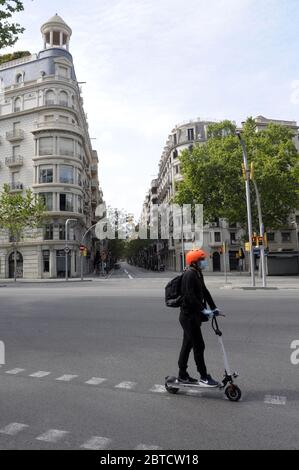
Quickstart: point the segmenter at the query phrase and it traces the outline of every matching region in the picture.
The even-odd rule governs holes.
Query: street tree
[[[17,272],[17,253],[18,245],[24,235],[25,230],[31,230],[35,228],[41,227],[43,221],[46,208],[43,199],[33,193],[30,189],[26,190],[25,194],[19,193],[12,193],[10,189],[9,185],[4,185],[2,192],[0,194],[0,228],[8,231],[13,244],[14,256],[14,279],[16,282]]]
[[[207,223],[222,218],[234,223],[240,222],[244,230],[247,226],[247,219],[245,185],[242,173],[242,149],[236,134],[236,125],[228,120],[208,126],[208,141],[202,145],[196,145],[191,149],[184,150],[180,156],[183,181],[178,185],[175,202],[182,204],[202,203],[204,208],[204,218]],[[249,117],[243,127],[242,136],[245,142],[247,149],[249,164],[254,163],[254,177],[260,192],[264,224],[266,228],[276,229],[282,227],[286,223],[289,216],[299,205],[299,159],[298,152],[293,141],[294,135],[293,131],[285,126],[270,124],[263,130],[256,132],[256,122]],[[251,195],[253,218],[253,227],[257,231],[259,226],[255,190],[251,183]]]
[[[14,45],[18,39],[20,34],[24,33],[24,28],[17,23],[11,22],[13,14],[24,10],[23,1],[19,0],[0,0],[0,49]]]

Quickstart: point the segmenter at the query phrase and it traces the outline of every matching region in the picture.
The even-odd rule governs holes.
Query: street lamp
[[[65,223],[65,261],[65,280],[68,281],[68,256],[69,252],[68,241],[68,226],[69,222],[73,221],[77,222],[77,219],[75,219],[69,218],[71,219],[67,219]]]
[[[246,193],[247,210],[248,224],[249,242],[250,250],[250,259],[251,275],[252,287],[255,287],[255,277],[254,258],[253,254],[252,233],[252,219],[251,210],[250,187],[250,171],[248,167],[247,153],[245,144],[243,140],[239,131],[237,131],[237,135],[240,141],[242,147],[243,157],[243,161],[245,170],[246,180],[245,179]]]

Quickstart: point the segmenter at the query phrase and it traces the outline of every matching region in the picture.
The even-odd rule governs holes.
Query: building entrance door
[[[21,253],[17,251],[16,256],[17,263],[16,270],[16,277],[19,278],[23,278],[23,257]],[[9,257],[9,278],[14,278],[14,252],[12,252]]]
[[[65,268],[66,259],[65,258],[66,255],[64,250],[56,250],[56,264],[57,274],[57,278],[64,278],[66,273]],[[68,257],[68,275],[70,278],[71,274],[71,252],[67,255]]]
[[[217,272],[221,271],[220,254],[219,252],[214,252],[213,255],[213,272]]]

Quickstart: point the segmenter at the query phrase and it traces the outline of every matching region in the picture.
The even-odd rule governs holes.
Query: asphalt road
[[[0,339],[5,343],[6,363],[0,369],[0,449],[150,449],[299,449],[299,366],[291,363],[291,343],[299,338],[299,290],[249,291],[220,289],[206,278],[217,304],[228,316],[221,320],[225,343],[232,368],[240,373],[238,383],[243,393],[242,402],[230,403],[221,392],[170,395],[163,390],[164,376],[177,374],[177,360],[182,334],[178,321],[178,311],[164,307],[164,287],[167,281],[166,273],[151,273],[125,265],[119,270],[114,271],[109,279],[83,283],[37,284],[12,284],[0,288]],[[209,371],[217,378],[221,378],[223,369],[221,352],[216,338],[208,323],[203,328],[206,341],[206,358]],[[190,357],[190,373],[196,374],[193,358]]]

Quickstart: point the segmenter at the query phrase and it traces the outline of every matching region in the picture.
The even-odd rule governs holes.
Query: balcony
[[[5,160],[5,165],[11,168],[12,167],[20,166],[23,165],[23,157],[19,155],[17,156],[7,157]]]
[[[97,189],[98,187],[98,181],[96,180],[91,180],[91,188],[93,189]]]
[[[7,132],[6,133],[6,139],[11,142],[23,140],[24,138],[24,131],[20,129],[15,129],[15,130]]]
[[[96,165],[91,165],[91,172],[93,173],[97,173],[98,169],[98,166]]]
[[[23,183],[19,182],[13,182],[9,184],[10,191],[12,192],[16,192],[23,191],[24,187],[23,189]]]
[[[81,128],[76,124],[75,124],[57,119],[58,120],[45,121],[41,121],[43,122],[36,123],[35,128],[32,133],[43,130],[66,130],[74,132],[82,136],[83,132]]]

